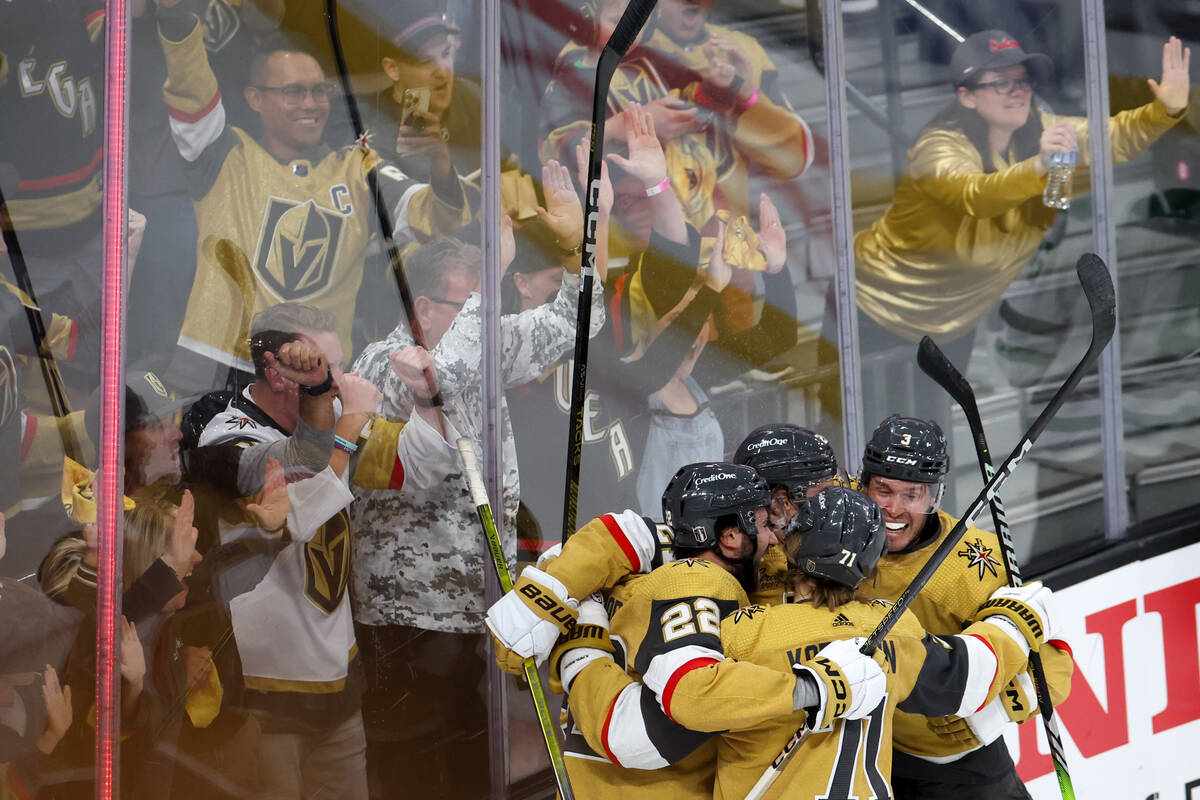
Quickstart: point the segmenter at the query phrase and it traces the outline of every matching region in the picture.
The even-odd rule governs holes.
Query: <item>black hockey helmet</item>
[[[723,517],[734,516],[740,530],[752,538],[757,536],[755,516],[758,509],[766,507],[770,501],[770,492],[766,481],[751,467],[725,462],[701,462],[682,466],[668,483],[662,498],[663,522],[673,530],[675,547],[703,549],[716,549],[718,540],[717,520]]]
[[[892,414],[875,429],[864,451],[861,479],[870,474],[911,482],[932,484],[942,482],[948,470],[949,461],[944,433],[936,422]]]
[[[874,569],[886,546],[886,528],[882,513],[876,503],[857,491],[836,486],[825,489],[801,506],[784,539],[783,546],[789,566],[851,588],[857,587]]]
[[[799,504],[806,499],[806,490],[813,484],[837,475],[839,465],[826,437],[807,429],[791,424],[772,424],[758,427],[744,439],[735,452],[734,462],[752,467],[772,486],[781,485],[786,488],[791,499]]]

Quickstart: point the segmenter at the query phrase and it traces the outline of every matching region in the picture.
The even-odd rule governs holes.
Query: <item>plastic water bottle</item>
[[[1044,204],[1049,207],[1065,210],[1070,207],[1072,196],[1072,181],[1078,152],[1073,150],[1066,153],[1055,153],[1051,156],[1045,189],[1043,194]]]

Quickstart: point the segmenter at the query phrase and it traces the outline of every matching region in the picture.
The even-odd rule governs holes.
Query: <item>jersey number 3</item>
[[[683,601],[667,608],[661,617],[663,643],[667,643],[680,638],[700,634],[720,635],[720,614],[716,602],[709,598],[700,597],[691,602]]]

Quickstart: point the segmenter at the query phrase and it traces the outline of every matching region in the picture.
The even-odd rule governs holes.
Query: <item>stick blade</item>
[[[622,55],[627,52],[641,30],[656,4],[656,0],[632,0],[623,13],[612,34],[605,48],[613,50]]]
[[[917,358],[918,364],[922,371],[946,390],[961,407],[975,409],[976,402],[973,390],[965,378],[933,340],[928,336],[924,336],[919,344]]]
[[[1093,347],[1104,347],[1111,338],[1115,330],[1116,320],[1116,306],[1115,289],[1110,272],[1101,258],[1093,253],[1085,253],[1079,258],[1076,268],[1078,276],[1091,310],[1093,322]]]

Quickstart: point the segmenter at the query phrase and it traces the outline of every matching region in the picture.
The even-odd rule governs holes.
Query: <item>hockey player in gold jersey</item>
[[[879,508],[863,495],[841,487],[826,489],[804,505],[783,544],[791,569],[788,578],[795,602],[768,608],[751,605],[725,618],[719,629],[724,659],[690,666],[667,683],[643,675],[645,686],[626,686],[622,694],[639,695],[640,702],[614,703],[604,720],[604,731],[633,729],[662,709],[675,722],[693,731],[727,731],[719,738],[714,797],[743,798],[796,728],[805,723],[814,731],[768,793],[766,797],[889,798],[891,721],[898,708],[933,714],[966,713],[986,705],[1024,664],[1030,647],[1038,645],[1053,622],[1047,606],[1051,593],[1039,585],[997,591],[1014,614],[987,608],[959,636],[929,636],[910,613],[903,616],[872,660],[857,649],[885,613],[888,604],[860,599],[854,590],[873,569],[885,546],[885,529]],[[594,706],[598,687],[603,697],[620,675],[601,647],[566,649],[556,651],[564,681],[573,669],[572,709]]]
[[[865,450],[860,480],[862,491],[880,505],[887,528],[888,550],[864,593],[890,600],[897,598],[959,520],[938,508],[948,464],[945,438],[935,422],[892,415],[877,426]],[[1022,672],[996,701],[977,713],[933,720],[919,714],[897,713],[895,740],[895,789],[898,800],[969,796],[989,800],[1029,798],[1001,736],[1008,722],[1022,722],[1035,714],[1037,703],[1028,674]],[[957,634],[993,592],[1007,584],[1008,576],[1000,558],[1000,542],[994,533],[970,526],[954,555],[943,563],[910,607],[925,630],[940,636]],[[1055,705],[1067,698],[1073,666],[1069,648],[1062,640],[1051,640],[1039,648]]]
[[[574,620],[579,599],[597,591],[606,593],[632,575],[645,574],[674,558],[674,535],[670,527],[628,510],[598,516],[579,529],[565,545],[553,547],[539,559],[538,568],[545,570],[545,578],[560,582],[561,618]],[[770,424],[750,432],[735,452],[734,463],[750,466],[766,480],[771,492],[767,525],[779,536],[804,499],[838,480],[838,463],[827,441],[817,433],[789,424]],[[545,660],[560,634],[567,633],[570,626],[526,601],[531,616],[523,623],[538,631],[522,641],[519,654],[511,651],[497,630],[493,630],[497,662],[501,668],[519,675],[523,658],[533,656],[540,662]],[[782,590],[777,578],[786,571],[786,559],[774,544],[759,563],[755,588],[750,591],[750,600],[768,604],[782,601]],[[501,603],[521,602],[521,595],[515,590]],[[533,620],[543,620],[539,629]]]
[[[672,682],[673,676],[721,658],[717,634],[720,618],[747,603],[746,589],[754,584],[759,559],[776,538],[767,525],[768,486],[751,468],[727,463],[698,463],[680,468],[663,494],[664,527],[628,512],[596,518],[572,538],[561,559],[545,563],[546,571],[527,568],[514,590],[488,611],[488,622],[502,666],[511,669],[524,654],[544,658],[563,626],[576,632],[554,656],[551,687],[565,686],[597,651],[593,645],[616,651],[609,681],[589,692],[579,722],[569,716],[566,748],[569,774],[579,796],[641,796],[709,797],[715,744],[709,735],[696,735],[677,726],[661,708],[630,725],[610,729],[604,724],[607,711],[639,703],[639,685],[628,677],[626,671],[652,681]],[[610,589],[606,604],[616,613],[613,642],[585,617],[573,628],[544,620],[573,616],[578,605],[570,592],[601,587]],[[662,566],[655,539],[673,539],[672,560]],[[587,562],[573,555],[591,551],[592,569],[571,568]],[[523,599],[536,596],[544,601],[535,604]],[[672,764],[671,769],[645,771]]]

